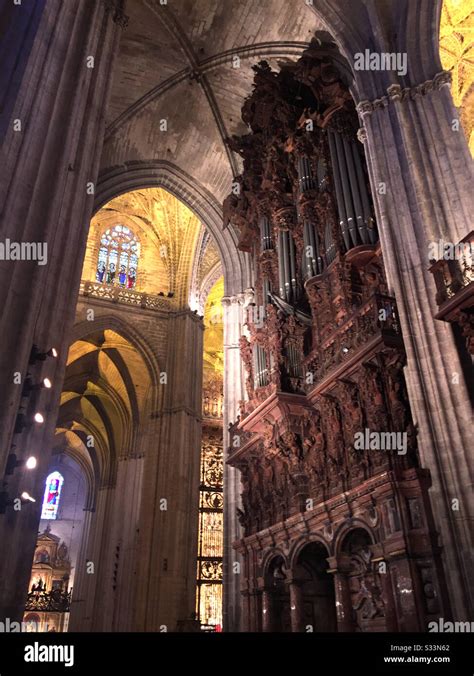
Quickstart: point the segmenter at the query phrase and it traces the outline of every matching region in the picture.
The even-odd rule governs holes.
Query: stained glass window
[[[60,496],[64,479],[62,475],[56,471],[47,476],[41,516],[42,519],[56,519],[59,505]]]
[[[201,624],[201,628],[208,631],[222,631],[222,595],[223,561],[223,456],[222,441],[214,436],[210,443],[203,443],[201,457],[201,465],[199,543],[197,569],[197,615]]]
[[[140,255],[140,244],[135,234],[128,227],[121,225],[117,225],[104,232],[101,238],[96,277],[98,282],[116,285],[125,288],[131,288],[135,287],[139,255]]]

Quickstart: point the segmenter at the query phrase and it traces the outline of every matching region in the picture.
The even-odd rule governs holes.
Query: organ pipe
[[[271,235],[270,224],[269,219],[265,216],[261,216],[259,224],[260,229],[261,247],[261,251],[272,249],[272,240]]]
[[[289,258],[288,235],[288,231],[283,231],[282,244],[283,242],[283,258],[284,280],[284,292],[285,294],[284,299],[288,301],[290,300],[290,271]]]
[[[339,134],[335,132],[335,141],[337,157],[337,162],[340,173],[342,185],[343,195],[347,217],[348,226],[350,237],[352,242],[352,246],[358,246],[357,233],[351,193],[346,166],[345,158],[342,141]]]
[[[279,231],[278,236],[278,262],[279,280],[279,284],[280,296],[283,300],[285,297],[285,281],[284,274],[283,251],[283,231]]]
[[[314,258],[315,274],[319,275],[323,272],[324,266],[324,262],[319,250],[319,246],[318,241],[315,235],[315,231],[313,226],[311,223],[309,232],[311,244],[313,248],[314,254]]]
[[[311,246],[312,248],[309,232],[311,226],[306,220],[303,224],[303,246],[304,250],[303,255],[303,266],[305,278],[311,278],[314,274],[314,256],[308,256],[308,250]]]
[[[296,298],[297,293],[296,260],[294,241],[290,232],[280,230],[278,238],[278,252],[279,274],[280,297],[285,301],[290,302]]]
[[[297,300],[297,288],[296,265],[295,246],[294,241],[292,235],[288,232],[289,250],[289,260],[290,278],[291,288],[293,300]]]
[[[317,188],[317,184],[312,174],[311,165],[309,158],[305,157],[299,157],[298,160],[297,165],[299,184],[300,192],[303,193],[308,190]]]
[[[255,373],[254,380],[254,384],[255,388],[264,386],[268,384],[268,373],[266,365],[266,354],[264,349],[258,344],[254,344],[254,350],[253,354],[254,362]]]
[[[359,188],[359,191],[361,196],[364,221],[365,225],[366,225],[369,238],[371,244],[375,244],[377,237],[374,229],[369,226],[372,218],[369,199],[365,177],[359,152],[355,142],[351,142],[352,150]]]
[[[368,244],[367,230],[363,218],[362,205],[359,190],[359,186],[356,175],[351,148],[349,142],[346,137],[342,137],[343,145],[345,155],[347,172],[348,173],[352,197],[355,210],[356,223],[360,238],[363,244]]]
[[[333,132],[329,131],[328,136],[332,167],[335,187],[337,206],[338,206],[339,220],[345,246],[347,250],[350,248],[350,241],[348,231],[347,218],[343,196],[342,188],[335,144]]]
[[[313,225],[309,221],[304,221],[303,226],[303,239],[304,243],[303,264],[304,273],[306,278],[321,274],[323,270],[323,260],[319,252],[318,242],[317,242]],[[312,255],[308,256],[308,248],[310,249]]]

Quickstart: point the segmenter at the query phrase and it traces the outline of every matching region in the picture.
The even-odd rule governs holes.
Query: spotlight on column
[[[45,388],[49,390],[52,386],[52,381],[48,378],[44,378],[40,383],[34,384],[33,383],[32,379],[29,375],[25,380],[22,392],[22,397],[28,397],[32,391],[37,391]]]
[[[15,469],[22,464],[22,461],[18,459],[16,453],[10,453],[8,457],[5,471],[5,475],[12,475]],[[37,466],[37,460],[34,456],[30,456],[25,463],[25,467],[30,470],[33,469]]]
[[[40,412],[36,412],[34,416],[34,421],[39,424],[41,424],[44,422],[44,418],[43,416]]]
[[[33,364],[39,361],[45,361],[47,357],[57,358],[58,354],[57,349],[53,347],[48,350],[49,351],[43,352],[40,351],[37,345],[33,345],[31,350],[29,362]]]
[[[31,496],[30,496],[28,492],[24,491],[21,495],[21,499],[25,502],[36,502],[36,500]]]

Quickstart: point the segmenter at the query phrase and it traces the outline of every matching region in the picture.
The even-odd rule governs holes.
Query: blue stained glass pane
[[[45,491],[43,501],[41,519],[56,519],[57,515],[62,487],[64,482],[64,478],[59,472],[55,471],[48,476],[46,480]]]
[[[133,232],[128,227],[118,224],[112,228],[110,228],[102,235],[96,274],[96,280],[103,283],[116,284],[124,287],[131,288],[135,286],[140,246],[138,241]]]

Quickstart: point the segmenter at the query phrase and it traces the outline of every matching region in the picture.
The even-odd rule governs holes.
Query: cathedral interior
[[[1,105],[0,236],[0,621],[16,620],[33,632],[427,632],[430,622],[473,622],[472,408],[474,401],[474,255],[472,157],[474,153],[474,3],[470,0],[151,0],[0,0]]]

